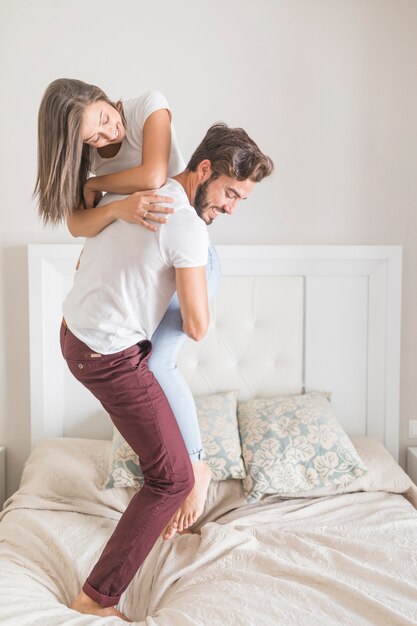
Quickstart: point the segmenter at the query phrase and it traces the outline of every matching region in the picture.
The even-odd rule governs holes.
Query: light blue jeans
[[[153,350],[148,362],[149,368],[153,373],[165,394],[175,416],[192,463],[204,458],[200,432],[194,400],[192,394],[177,365],[177,358],[186,336],[182,328],[182,320],[178,298],[175,293],[162,320],[151,338]],[[220,274],[220,263],[214,246],[210,244],[206,269],[207,288],[209,301],[212,300],[217,290]]]

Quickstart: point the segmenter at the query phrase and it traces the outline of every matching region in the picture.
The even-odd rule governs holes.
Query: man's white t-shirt
[[[90,148],[90,172],[97,176],[115,173],[138,166],[142,164],[143,130],[147,118],[154,112],[161,109],[170,110],[168,102],[164,95],[158,91],[150,91],[135,99],[127,100],[122,102],[126,120],[126,136],[123,140],[119,152],[112,158],[102,158],[95,147]],[[185,163],[179,147],[174,126],[171,121],[171,148],[168,165],[168,177],[173,177],[185,169]]]
[[[177,181],[170,179],[157,193],[172,197],[174,201],[171,205],[175,210],[166,223],[159,225],[155,233],[139,225],[118,220],[110,224],[97,235],[86,240],[79,268],[75,274],[73,286],[63,304],[63,314],[69,328],[75,336],[85,343],[94,351],[101,354],[111,354],[127,348],[144,339],[150,339],[160,322],[176,290],[175,268],[183,268],[205,266],[207,262],[209,240],[206,225],[190,204],[183,188]],[[101,204],[126,197],[108,193],[102,200]]]

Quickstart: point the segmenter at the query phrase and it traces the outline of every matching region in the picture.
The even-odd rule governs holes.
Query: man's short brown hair
[[[196,171],[198,164],[206,159],[210,160],[213,178],[225,175],[240,181],[249,179],[255,182],[259,182],[265,177],[270,175],[273,170],[273,163],[270,158],[261,152],[257,145],[242,128],[230,128],[224,123],[216,123],[209,128],[204,138],[193,154],[187,166],[187,170]]]

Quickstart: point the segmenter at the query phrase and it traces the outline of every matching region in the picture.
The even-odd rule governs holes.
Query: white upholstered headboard
[[[319,389],[333,391],[332,402],[337,417],[350,435],[366,435],[379,437],[398,460],[401,285],[401,246],[217,246],[223,275],[216,300],[213,305],[210,332],[199,344],[187,339],[179,363],[195,395],[239,388],[241,398],[299,392],[305,389]],[[31,380],[31,423],[33,443],[43,436],[61,436],[111,438],[112,426],[98,402],[71,376],[60,353],[59,334],[62,301],[70,285],[81,246],[73,244],[29,245],[30,360]]]

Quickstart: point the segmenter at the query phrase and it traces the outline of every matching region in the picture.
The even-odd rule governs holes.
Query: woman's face
[[[81,135],[83,142],[96,148],[100,148],[110,144],[114,144],[121,143],[126,134],[119,112],[113,106],[102,100],[86,105],[82,120],[81,129]]]

